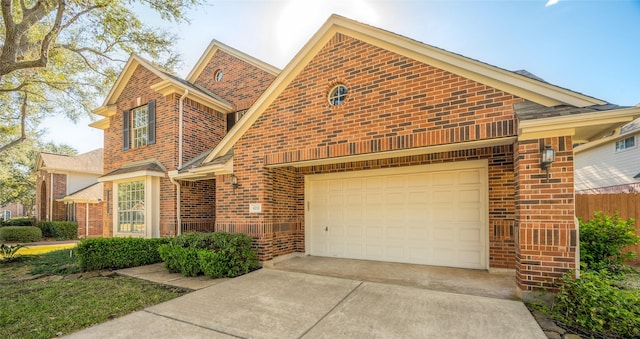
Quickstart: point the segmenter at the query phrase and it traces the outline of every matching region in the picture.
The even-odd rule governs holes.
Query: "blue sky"
[[[190,14],[191,24],[163,25],[180,37],[176,47],[183,57],[183,66],[177,74],[185,77],[211,41],[215,39],[282,69],[320,27],[333,12],[455,53],[509,70],[525,69],[553,84],[592,96],[615,104],[631,106],[640,103],[640,1],[604,0],[600,1],[544,0],[479,1],[325,0],[225,0],[213,1]],[[49,139],[69,144],[83,153],[102,146],[102,131],[87,127],[88,117],[75,124],[57,116],[45,122]],[[163,24],[147,12],[140,12],[141,16],[158,25]]]

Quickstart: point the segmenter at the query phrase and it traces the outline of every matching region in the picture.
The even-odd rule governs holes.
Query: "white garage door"
[[[468,161],[458,163],[409,167],[306,176],[306,244],[308,254],[320,256],[373,260],[480,269],[487,269],[487,239],[487,161]]]

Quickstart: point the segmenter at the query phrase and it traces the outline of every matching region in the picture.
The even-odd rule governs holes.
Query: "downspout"
[[[183,163],[183,127],[184,105],[184,100],[189,95],[189,90],[186,88],[184,94],[180,97],[179,102],[179,128],[178,157],[178,170],[182,169]],[[170,181],[176,186],[176,208],[177,230],[177,235],[181,235],[182,228],[181,209],[181,186],[179,182],[174,179],[170,177]]]
[[[87,201],[85,204],[86,215],[85,218],[85,239],[89,238],[88,237],[89,231],[89,204]]]
[[[184,99],[189,95],[189,90],[186,88],[184,94],[180,97],[179,102],[179,129],[178,158],[178,170],[182,169],[183,161],[183,126],[184,104]]]

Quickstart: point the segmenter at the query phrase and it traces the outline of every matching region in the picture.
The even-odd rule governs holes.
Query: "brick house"
[[[102,223],[103,215],[103,195],[102,184],[97,182],[97,178],[102,175],[103,161],[103,149],[96,150],[75,156],[70,156],[46,153],[40,153],[36,160],[36,185],[35,216],[38,221],[73,221],[78,222],[78,237],[94,237],[103,235]]]
[[[159,214],[159,231],[146,236],[172,235],[184,228],[186,219],[201,216],[212,221],[212,229],[252,234],[261,262],[296,253],[326,256],[489,270],[513,270],[521,292],[550,286],[563,274],[576,267],[578,234],[574,215],[573,144],[589,141],[639,116],[640,107],[621,107],[547,83],[525,71],[511,72],[335,15],[331,17],[281,72],[273,72],[246,98],[251,68],[232,68],[210,47],[185,81],[149,69],[153,66],[130,60],[104,105],[94,112],[107,117],[94,125],[105,128],[105,173],[105,194],[117,198],[113,184],[129,184],[132,170],[152,186],[160,180],[159,194],[145,186],[145,194],[154,194],[153,213]],[[130,110],[151,100],[156,100],[156,130],[169,145],[119,150],[131,143]],[[206,127],[194,135],[178,140],[179,111],[183,111],[185,123]],[[211,102],[179,99],[192,86],[211,96]],[[541,164],[543,154],[551,156],[552,163]],[[177,157],[179,146],[192,152]],[[208,114],[190,113],[195,105]]]
[[[24,206],[20,203],[9,203],[0,207],[0,220],[8,220],[12,218],[24,217],[27,216]]]
[[[104,184],[104,194],[106,199],[104,229],[110,236],[143,236],[148,237],[173,236],[184,231],[214,231],[216,176],[202,176],[198,182],[178,182],[169,177],[168,172],[183,169],[209,153],[223,139],[227,132],[279,73],[278,69],[219,42],[213,41],[186,80],[178,78],[138,56],[131,56],[103,105],[93,112],[105,118],[90,125],[104,130],[104,144],[105,148],[104,175],[98,179]]]

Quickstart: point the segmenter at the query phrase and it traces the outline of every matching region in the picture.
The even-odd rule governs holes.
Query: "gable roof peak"
[[[225,44],[213,38],[210,43],[185,79],[193,84],[207,65],[215,53],[219,50],[221,50],[229,54],[269,73],[276,76],[280,73],[280,69],[241,51]]]

